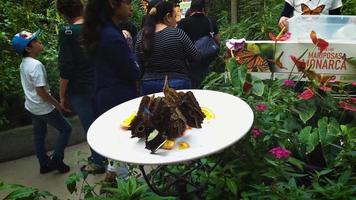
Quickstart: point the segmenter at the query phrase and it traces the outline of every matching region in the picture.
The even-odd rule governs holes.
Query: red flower
[[[259,111],[263,111],[268,109],[268,106],[265,104],[259,104],[256,106],[256,110]]]
[[[311,99],[314,95],[313,89],[312,91],[310,88],[307,88],[307,89],[298,95],[299,99],[307,100]]]
[[[323,39],[319,38],[318,39],[315,31],[312,31],[310,34],[311,39],[314,44],[315,45],[319,48],[320,52],[324,51],[329,45],[329,43]]]
[[[325,86],[327,85],[322,85],[318,88],[326,92],[330,91],[333,89],[330,87]]]
[[[293,88],[295,86],[295,82],[292,80],[284,80],[283,82],[283,86],[287,88]]]
[[[245,82],[243,87],[243,91],[245,92],[249,92],[253,85],[251,83],[247,82]]]
[[[261,129],[257,128],[253,128],[252,130],[252,134],[254,138],[257,138],[258,137],[263,133]]]
[[[350,98],[346,99],[342,101],[341,100],[338,104],[339,107],[344,109],[345,110],[356,112],[356,98]]]
[[[288,150],[281,147],[276,147],[272,149],[268,152],[271,153],[274,157],[275,159],[279,159],[288,158],[291,154],[292,153]]]
[[[269,32],[269,38],[273,41],[284,41],[288,40],[291,36],[291,33],[289,32],[282,35],[278,36],[273,35],[273,33]]]
[[[348,101],[352,103],[356,104],[356,98],[348,98]]]
[[[356,81],[354,81],[353,83],[352,81],[352,86],[356,86]]]
[[[294,56],[290,56],[290,57],[293,61],[297,67],[298,69],[298,71],[302,71],[305,70],[306,66],[306,63],[305,62],[300,60]]]

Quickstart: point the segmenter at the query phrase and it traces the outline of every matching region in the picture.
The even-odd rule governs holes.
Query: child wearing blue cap
[[[22,55],[23,57],[20,67],[21,84],[25,95],[25,108],[30,114],[32,119],[34,139],[34,144],[36,155],[39,161],[41,174],[47,173],[56,170],[62,173],[68,172],[71,168],[63,162],[64,155],[64,151],[69,139],[72,127],[61,114],[61,111],[65,110],[58,102],[55,98],[51,96],[49,86],[47,80],[47,75],[44,65],[36,59],[45,48],[38,38],[40,31],[33,33],[23,31],[13,36],[11,43],[16,52]],[[47,124],[49,124],[59,131],[59,136],[56,142],[54,152],[51,158],[47,155],[45,144],[45,140],[47,132]]]

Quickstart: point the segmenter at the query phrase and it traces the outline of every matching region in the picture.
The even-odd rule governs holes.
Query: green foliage
[[[343,1],[342,14],[345,15],[355,15],[356,13],[356,1],[352,0],[343,0],[342,3]]]
[[[114,185],[108,182],[102,181],[93,185],[91,185],[86,181],[88,174],[80,172],[78,173],[73,173],[67,178],[66,182],[67,188],[70,193],[75,193],[80,194],[80,200],[83,194],[84,199],[97,200],[102,199],[129,200],[139,200],[143,199],[146,200],[155,199],[159,199],[157,195],[151,192],[148,187],[142,179],[137,176],[130,176],[124,179],[117,177]],[[95,191],[96,187],[100,189],[100,194],[97,194]],[[171,198],[159,198],[161,199],[169,199]]]
[[[0,183],[0,191],[7,190],[11,190],[11,191],[5,198],[4,196],[4,200],[33,200],[48,199],[57,200],[58,198],[50,193],[46,191],[40,191],[37,189],[29,187],[18,185],[12,184],[8,184],[1,182]]]
[[[230,1],[221,1],[213,0],[215,1],[210,1],[209,14],[216,18],[219,23],[220,27],[220,32],[222,40],[233,38],[245,38],[248,40],[257,40],[268,39],[268,32],[278,33],[278,19],[282,10],[283,2],[275,0],[251,1],[238,1],[238,24],[230,24],[230,12],[226,12],[230,10]]]
[[[140,29],[141,25],[141,22],[144,15],[144,13],[140,6],[140,0],[133,0],[131,4],[132,6],[133,11],[134,11],[133,13],[132,20],[138,29]]]

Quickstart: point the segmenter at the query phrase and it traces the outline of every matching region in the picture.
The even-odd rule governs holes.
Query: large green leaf
[[[328,122],[328,118],[326,117],[324,117],[318,121],[318,128],[320,141],[322,145],[322,146],[326,147],[325,146],[333,142],[336,137],[340,132],[340,130],[338,122],[333,118],[330,119],[330,122]]]
[[[264,92],[265,86],[262,80],[254,80],[252,84],[253,85],[252,89],[252,93],[258,96],[262,96]]]
[[[294,132],[296,130],[300,130],[302,127],[298,119],[297,121],[293,115],[288,114],[286,119],[284,120],[283,125],[284,129],[288,130],[290,132]]]
[[[340,129],[342,134],[343,135],[347,136],[349,140],[355,140],[356,142],[356,125],[355,123],[351,123],[351,124],[347,126],[345,125],[340,125]]]
[[[229,59],[228,59],[226,64],[226,68],[228,72],[228,77],[231,82],[232,82],[232,80],[238,76],[237,71],[237,66],[235,58],[231,58]]]
[[[340,127],[338,122],[333,118],[328,119],[327,117],[324,117],[318,121],[318,132],[322,150],[327,166],[331,167],[335,167],[335,165],[337,165],[339,159],[337,158],[342,148],[339,147],[337,138],[341,133]]]
[[[20,188],[12,192],[5,197],[4,200],[21,199],[31,199],[38,190],[33,188],[25,187],[21,188]]]
[[[80,181],[83,177],[83,174],[81,173],[74,173],[70,174],[68,178],[67,178],[65,182],[67,189],[71,194],[75,192],[77,192],[76,183]]]
[[[301,131],[299,135],[298,136],[299,140],[306,146],[306,153],[309,153],[313,151],[318,144],[319,143],[319,139],[317,130],[315,130],[312,132],[311,133],[312,127],[310,126],[308,126],[301,130]]]
[[[304,162],[293,157],[289,157],[287,161],[296,166],[301,170],[304,168],[302,167],[306,164]]]
[[[332,173],[330,172],[334,171],[334,169],[325,169],[319,172],[317,172],[318,177],[320,177],[327,174]]]
[[[240,65],[238,68],[238,75],[239,85],[241,88],[244,84],[246,80],[247,72],[247,65]]]
[[[304,123],[305,124],[308,120],[312,118],[316,112],[317,109],[315,105],[309,101],[303,101],[303,103],[299,103],[301,104],[297,105],[296,110],[300,118]]]
[[[237,192],[238,188],[236,182],[229,178],[226,180],[226,182],[228,187],[231,192],[235,195],[237,195]]]
[[[13,184],[8,184],[0,181],[0,192],[1,190],[12,189],[16,189],[21,188],[24,186]]]
[[[350,178],[351,174],[352,174],[352,170],[350,169],[348,169],[345,171],[344,172],[340,177],[339,176],[338,183],[344,184],[343,185],[347,183]]]

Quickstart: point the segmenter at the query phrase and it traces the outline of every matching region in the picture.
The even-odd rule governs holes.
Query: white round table
[[[152,191],[161,196],[178,196],[183,197],[191,192],[187,191],[176,190],[177,185],[189,185],[193,188],[195,192],[203,191],[206,186],[205,183],[195,182],[189,177],[192,171],[201,168],[207,169],[207,167],[202,165],[200,158],[219,152],[235,143],[249,131],[254,121],[254,115],[252,110],[249,105],[239,98],[232,95],[220,92],[208,90],[191,90],[199,103],[200,107],[208,108],[216,117],[210,120],[205,119],[201,129],[193,129],[185,131],[182,137],[176,139],[176,144],[180,142],[187,142],[190,146],[188,149],[180,150],[176,147],[171,150],[160,149],[155,153],[151,155],[150,150],[145,149],[145,139],[131,138],[131,131],[122,129],[121,124],[124,120],[137,111],[142,97],[131,100],[121,104],[109,110],[99,117],[89,128],[87,138],[89,144],[93,150],[106,157],[118,161],[133,164],[138,164],[145,180]],[[177,163],[188,163],[188,170],[184,172],[172,173],[169,169],[169,164],[175,164]],[[156,184],[157,180],[162,182],[162,174],[169,174],[168,176],[174,179],[168,184],[162,183],[159,188]],[[150,176],[146,175],[144,165],[158,165],[158,167],[150,172]],[[155,96],[163,96],[163,93],[156,93]],[[219,162],[218,162],[211,169],[212,171]],[[195,160],[194,162],[187,162]]]
[[[95,121],[90,127],[88,131],[87,138],[89,144],[93,150],[108,158],[122,162],[143,165],[164,165],[183,162],[196,159],[216,153],[235,143],[249,131],[254,121],[254,115],[252,110],[248,104],[236,96],[216,91],[206,90],[188,90],[192,91],[200,106],[207,108],[215,114],[215,118],[211,120],[204,120],[201,129],[195,129],[187,130],[182,137],[176,139],[176,144],[182,141],[187,142],[191,148],[180,150],[176,147],[171,150],[160,149],[155,154],[151,154],[149,149],[145,149],[145,139],[131,138],[131,131],[122,129],[121,124],[124,120],[132,114],[138,111],[139,105],[142,97],[137,98],[118,105],[106,112],[98,118]],[[155,96],[163,96],[163,93],[156,93]]]

